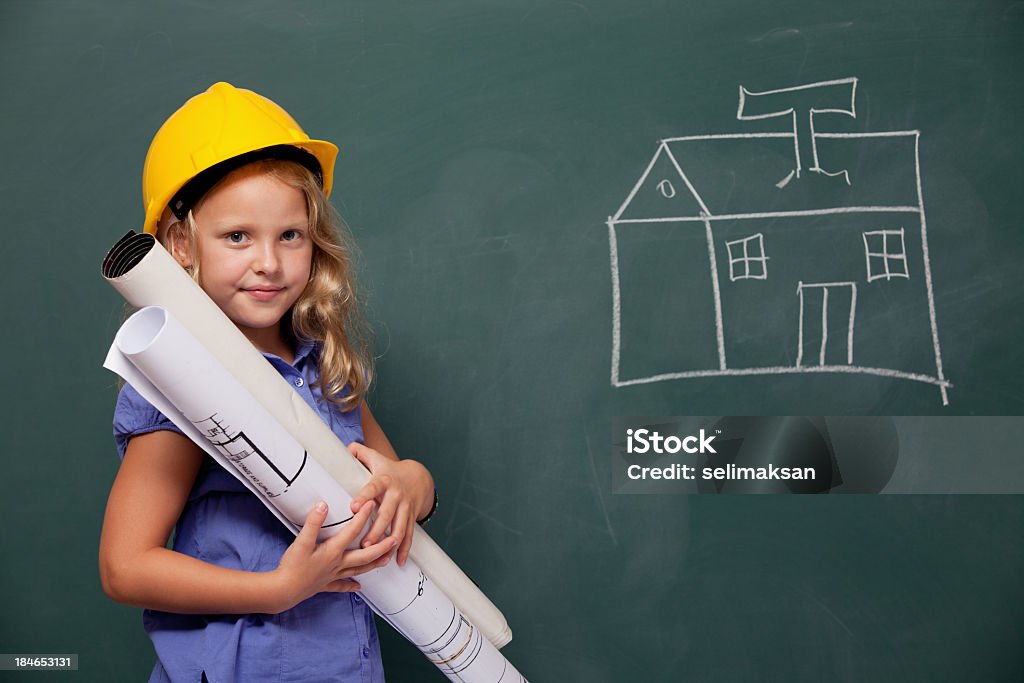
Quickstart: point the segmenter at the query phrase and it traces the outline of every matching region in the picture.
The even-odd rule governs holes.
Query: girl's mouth
[[[282,288],[276,288],[268,287],[264,288],[246,288],[242,290],[255,299],[261,301],[269,301],[276,297],[282,290]]]

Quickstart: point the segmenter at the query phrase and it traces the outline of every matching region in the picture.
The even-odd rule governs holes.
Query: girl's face
[[[200,265],[199,275],[201,287],[248,338],[261,350],[279,353],[282,336],[279,323],[299,297],[310,279],[313,250],[313,243],[308,232],[308,219],[306,199],[302,191],[258,170],[243,167],[228,176],[208,194],[194,214],[197,230],[196,256]],[[182,255],[178,260],[185,266],[190,265],[190,256]]]

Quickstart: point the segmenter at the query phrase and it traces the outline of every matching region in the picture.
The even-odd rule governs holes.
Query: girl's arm
[[[349,445],[349,451],[369,469],[373,476],[352,500],[351,509],[357,513],[366,503],[377,499],[380,513],[364,538],[363,545],[385,541],[388,525],[392,526],[390,538],[400,541],[397,556],[398,563],[404,566],[411,546],[415,522],[429,515],[433,508],[434,498],[434,482],[428,470],[418,461],[407,459],[400,459],[364,400],[361,406],[361,422],[366,446],[354,442]]]
[[[278,569],[268,572],[249,572],[216,566],[164,547],[187,499],[204,455],[188,438],[172,431],[158,431],[131,438],[109,496],[100,542],[99,569],[104,590],[113,600],[141,607],[181,613],[278,613],[317,593],[358,590],[359,584],[345,579],[386,563],[387,554],[396,545],[391,539],[365,549],[346,551],[344,547],[356,538],[370,515],[362,511],[337,535],[317,546],[316,535],[326,515],[326,504],[310,512],[302,531],[281,559]]]

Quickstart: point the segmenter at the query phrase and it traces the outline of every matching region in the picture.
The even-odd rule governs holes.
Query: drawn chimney
[[[817,113],[841,113],[856,119],[855,102],[857,78],[851,77],[841,79],[760,92],[751,92],[741,85],[739,89],[739,104],[737,114],[738,120],[756,120],[790,116],[792,120],[795,162],[794,171],[776,184],[780,189],[786,186],[794,176],[799,179],[803,170],[832,177],[841,175],[849,186],[850,180],[846,170],[828,171],[821,167],[816,144],[814,119]]]

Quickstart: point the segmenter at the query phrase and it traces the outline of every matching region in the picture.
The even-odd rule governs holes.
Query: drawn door
[[[799,337],[796,367],[852,365],[853,361],[855,315],[856,311],[856,284],[851,282],[831,283],[800,283],[797,291],[800,303]]]

